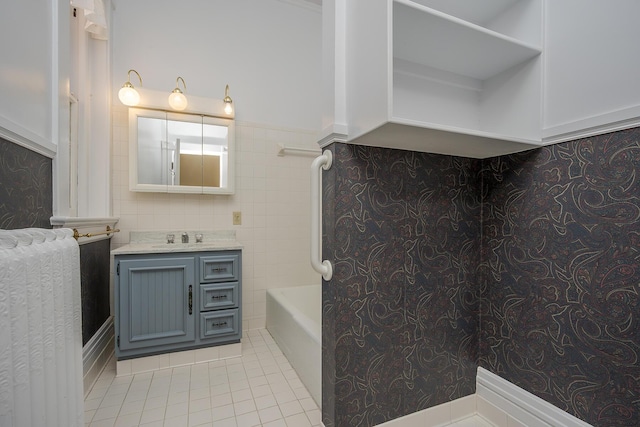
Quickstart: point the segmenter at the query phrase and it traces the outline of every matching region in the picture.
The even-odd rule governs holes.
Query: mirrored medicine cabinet
[[[198,114],[178,113],[161,110],[140,108],[129,108],[130,170],[130,191],[205,194],[234,194],[235,134],[234,120]]]

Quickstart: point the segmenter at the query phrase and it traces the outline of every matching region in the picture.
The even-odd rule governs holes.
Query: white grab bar
[[[315,271],[322,274],[324,280],[327,281],[331,280],[333,271],[330,261],[326,260],[322,261],[320,248],[322,231],[321,216],[322,203],[321,184],[321,180],[322,170],[328,170],[332,164],[332,152],[328,150],[324,150],[322,154],[313,160],[311,167],[311,264]]]
[[[308,155],[316,155],[321,154],[321,150],[315,149],[296,147],[286,146],[280,143],[276,145],[278,149],[277,155],[282,157],[289,153],[296,153]]]

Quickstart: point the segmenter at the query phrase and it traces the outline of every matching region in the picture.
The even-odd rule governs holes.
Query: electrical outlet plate
[[[233,225],[241,225],[242,221],[241,212],[237,211],[236,211],[234,212],[233,213]]]

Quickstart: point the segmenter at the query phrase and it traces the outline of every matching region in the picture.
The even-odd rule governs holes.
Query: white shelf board
[[[414,2],[469,22],[479,25],[484,25],[488,22],[508,9],[521,0],[484,0],[480,1],[458,0],[413,0]]]
[[[399,149],[482,159],[534,149],[542,145],[542,141],[524,139],[481,131],[477,131],[449,126],[406,120],[395,118],[381,126],[348,142],[352,144]]]
[[[541,49],[496,32],[427,7],[408,0],[393,0],[393,56],[401,59],[480,80],[485,80],[540,54]]]

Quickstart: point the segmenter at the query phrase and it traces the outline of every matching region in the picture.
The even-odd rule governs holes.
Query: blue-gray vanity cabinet
[[[115,276],[115,300],[116,356],[120,360],[136,357],[238,342],[241,337],[241,250],[232,251],[136,254],[124,254],[114,256]]]

